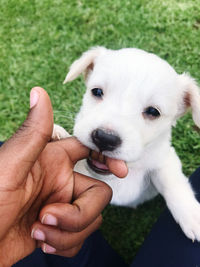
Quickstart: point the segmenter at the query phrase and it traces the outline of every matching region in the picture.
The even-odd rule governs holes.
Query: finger
[[[74,190],[73,195],[73,199],[75,199],[72,204],[66,203],[55,203],[49,204],[42,208],[39,216],[40,220],[43,224],[53,225],[65,230],[72,232],[77,232],[81,231],[89,225],[100,215],[102,211],[109,202],[112,196],[112,191],[110,187],[104,183],[77,173],[75,173]]]
[[[89,156],[89,149],[86,147],[81,143],[80,143],[76,137],[70,137],[59,141],[58,143],[66,152],[70,158],[73,163],[74,164],[79,160],[86,158]]]
[[[81,243],[75,247],[72,248],[68,250],[63,250],[65,251],[60,250],[60,251],[55,249],[55,248],[45,243],[42,243],[41,247],[44,253],[52,254],[61,256],[66,257],[74,257],[80,250],[83,245],[83,243]]]
[[[128,173],[128,169],[126,163],[124,161],[116,159],[114,159],[106,157],[106,164],[108,167],[110,171],[111,172],[115,175],[120,178],[124,178],[126,177]]]
[[[15,167],[22,166],[23,162],[23,171],[29,171],[36,159],[47,143],[51,136],[52,131],[53,127],[53,113],[50,99],[48,95],[44,89],[36,87],[31,90],[30,97],[30,102],[31,108],[26,120],[16,133],[2,146],[0,150],[0,154],[3,154],[3,158],[7,165],[7,169]],[[9,160],[5,161],[6,157]]]
[[[59,141],[59,145],[61,145],[65,150],[68,154],[70,158],[74,165],[78,160],[80,160],[86,158],[89,156],[89,149],[87,148],[82,144],[74,137],[72,137]],[[128,169],[127,166],[125,162],[121,160],[115,159],[110,158],[106,157],[106,163],[110,171],[115,175],[120,178],[126,177],[128,173]]]
[[[53,247],[57,250],[67,250],[77,246],[87,238],[88,236],[99,228],[102,222],[102,217],[100,214],[97,219],[81,232],[70,232],[64,231],[56,227],[47,226],[42,224],[38,222],[33,225],[32,236],[33,238],[37,240],[42,241]]]

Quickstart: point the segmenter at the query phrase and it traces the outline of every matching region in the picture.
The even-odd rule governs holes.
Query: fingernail
[[[41,230],[37,229],[33,229],[31,233],[31,237],[37,240],[44,241],[45,239],[45,235]]]
[[[55,253],[56,251],[57,250],[53,247],[45,243],[43,246],[43,252],[46,253]]]
[[[52,215],[48,214],[45,214],[42,218],[41,223],[44,224],[55,226],[57,226],[58,222],[57,223],[57,218]]]
[[[30,93],[30,108],[32,108],[37,104],[39,97],[39,93],[34,89],[32,89]]]

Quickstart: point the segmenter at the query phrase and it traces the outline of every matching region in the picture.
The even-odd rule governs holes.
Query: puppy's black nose
[[[121,138],[113,133],[107,133],[103,130],[101,129],[97,129],[93,131],[91,135],[94,143],[99,149],[101,151],[112,151],[118,147],[121,143]]]

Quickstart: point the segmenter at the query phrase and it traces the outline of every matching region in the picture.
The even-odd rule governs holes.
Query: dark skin
[[[111,188],[104,183],[77,173],[73,171],[75,163],[79,160],[88,157],[89,153],[88,149],[81,144],[74,137],[55,142],[49,142],[51,136],[53,125],[53,114],[50,100],[46,92],[42,88],[36,87],[32,92],[31,109],[26,121],[17,133],[0,148],[0,166],[1,172],[0,177],[1,181],[0,186],[0,213],[1,217],[0,238],[0,258],[1,266],[10,266],[29,254],[38,246],[42,248],[44,252],[70,257],[75,255],[80,249],[85,239],[100,226],[102,220],[101,213],[104,208],[110,201],[112,194]],[[107,164],[111,172],[120,177],[127,176],[127,168],[124,162],[112,159],[107,159]]]

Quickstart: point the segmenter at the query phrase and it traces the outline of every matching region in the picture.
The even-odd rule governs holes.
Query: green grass
[[[33,86],[40,85],[47,90],[51,98],[55,113],[55,122],[60,124],[69,130],[73,127],[74,117],[79,108],[84,90],[82,77],[64,87],[62,84],[69,66],[82,52],[95,45],[101,45],[115,49],[123,47],[137,47],[157,54],[168,61],[179,73],[187,71],[200,82],[200,9],[199,0],[150,0],[69,0],[0,0],[0,99],[1,103],[0,112],[0,123],[1,127],[0,140],[6,139],[15,131],[25,118],[29,105],[29,91]],[[104,213],[104,224],[102,228],[106,237],[115,249],[129,262],[137,251],[154,222],[164,207],[163,201],[159,198],[143,205],[136,211],[129,209],[113,207],[108,207]],[[200,163],[200,140],[199,133],[194,129],[191,116],[187,115],[177,123],[177,127],[173,131],[173,143],[183,163],[184,172],[189,176]]]

